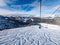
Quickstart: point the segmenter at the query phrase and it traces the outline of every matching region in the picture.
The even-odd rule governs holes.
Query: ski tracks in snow
[[[40,29],[39,30],[38,26],[28,26],[30,27],[20,28],[12,29],[8,30],[0,31],[0,45],[59,45],[60,43],[60,34],[59,36],[60,32],[59,34],[60,31],[53,30],[49,30],[49,29],[43,27]]]

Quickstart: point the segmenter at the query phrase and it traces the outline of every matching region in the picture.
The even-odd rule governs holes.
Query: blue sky
[[[0,0],[0,14],[27,14],[31,14],[35,16],[36,15],[40,15],[40,0]],[[7,12],[8,12],[9,13],[7,13]]]
[[[43,6],[41,7],[43,8],[42,11],[43,16],[45,14],[47,16],[51,15],[50,16],[56,15],[60,15],[59,11],[60,13],[60,7],[59,9],[60,5],[60,0],[43,0],[42,3]],[[59,8],[53,15],[51,14],[58,8]]]
[[[0,0],[0,14],[32,14],[31,17],[32,15],[35,16],[39,16],[40,14],[40,0]],[[41,13],[42,11],[42,16],[48,16],[52,14],[57,8],[59,8],[57,12],[54,14],[59,14],[60,10],[59,6],[60,8],[60,0],[42,0],[42,9]],[[7,12],[8,12],[9,13],[7,13]]]

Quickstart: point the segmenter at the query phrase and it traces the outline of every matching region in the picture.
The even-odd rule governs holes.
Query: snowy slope
[[[41,29],[37,28],[40,27],[38,25],[25,27],[12,29],[0,31],[0,45],[60,45],[60,29],[57,29],[60,27],[60,26],[54,25],[49,24],[41,23],[42,27]],[[51,29],[53,26],[54,28],[55,26],[56,30],[55,29]],[[48,25],[48,28],[45,27],[47,27]],[[46,25],[47,26],[45,26],[45,25]],[[51,26],[52,26],[52,27],[51,28]],[[50,28],[49,29],[49,27],[50,27]],[[58,27],[58,28],[57,28],[57,27]]]
[[[58,30],[60,29],[60,26],[59,25],[55,25],[43,23],[41,23],[42,26],[49,29]]]

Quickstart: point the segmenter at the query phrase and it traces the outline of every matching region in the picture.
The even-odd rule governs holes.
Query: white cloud
[[[23,11],[12,11],[5,9],[1,9],[0,7],[0,15],[7,16],[15,15],[15,16],[19,14],[28,14],[27,12]],[[21,15],[23,16],[25,15]]]
[[[42,10],[44,11],[45,10],[50,10],[55,11],[58,7],[59,9],[57,10],[60,10],[60,5],[59,5],[49,8],[46,6],[42,6]]]
[[[4,0],[0,0],[0,6],[6,6],[6,2],[5,4]]]
[[[32,15],[38,17],[39,17],[40,13],[40,5],[36,0],[34,3],[30,4],[22,5],[24,6],[28,6],[26,5],[30,6],[34,6],[35,8],[28,12],[27,12],[23,10],[17,11],[19,10],[13,11],[7,9],[4,9],[0,8],[0,15],[4,15],[15,14],[31,14],[32,17]],[[4,0],[0,0],[0,6],[6,6],[6,2],[5,4]],[[21,7],[21,5],[17,5],[17,7]],[[7,1],[9,0],[5,0]],[[10,1],[9,3],[11,3]],[[16,7],[16,6],[15,5],[15,7]]]
[[[60,14],[59,12],[60,10],[60,5],[59,5],[49,8],[46,6],[42,6],[42,17],[50,17],[48,16],[54,17],[56,15]],[[53,15],[53,13],[54,13],[54,14]]]
[[[32,6],[30,7],[35,7],[35,8],[41,5],[39,4],[41,3],[37,2],[37,0],[35,1],[34,2],[30,4],[18,5],[12,5],[10,6],[14,8],[23,9],[21,8],[28,6],[26,7]],[[7,1],[9,3],[13,3],[11,1]],[[13,2],[14,2],[14,1],[13,0]]]
[[[42,14],[41,17],[50,17],[54,18],[55,16],[56,15],[46,14]]]
[[[51,9],[57,12],[58,11],[60,11],[60,5],[58,5],[54,7]]]
[[[40,10],[37,8],[29,12],[21,11],[12,11],[5,9],[0,9],[0,15],[7,16],[7,15],[9,16],[13,15],[12,14],[14,15],[15,13],[16,15],[19,14],[29,14],[27,15],[21,15],[24,16],[28,16],[35,17],[39,17],[40,14],[39,13]],[[10,14],[11,14],[12,15],[10,15]]]
[[[0,9],[0,15],[6,15],[14,12],[4,9]]]
[[[49,10],[48,7],[45,6],[41,6],[41,9],[44,10]]]
[[[37,7],[32,10],[26,13],[30,14],[33,14],[33,16],[37,16],[40,15],[40,7],[41,6]]]
[[[52,14],[56,15],[60,15],[60,5],[58,5],[52,8],[52,10],[54,10]]]

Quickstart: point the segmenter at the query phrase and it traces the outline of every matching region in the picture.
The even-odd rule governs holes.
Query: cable
[[[51,14],[53,15],[60,7],[60,6]]]

